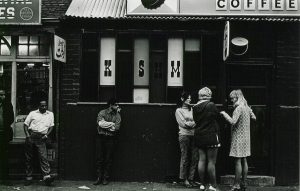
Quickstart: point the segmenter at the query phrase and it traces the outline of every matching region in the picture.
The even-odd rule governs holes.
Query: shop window
[[[210,88],[211,89],[213,94],[212,97],[212,101],[219,104],[223,102],[222,96],[221,96],[223,84],[223,79],[221,78],[222,74],[225,71],[220,71],[221,67],[219,67],[223,64],[222,55],[223,45],[219,42],[223,42],[223,36],[221,35],[205,35],[202,39],[202,60],[203,64],[201,66],[202,74],[201,78],[201,82],[202,86],[206,86]]]
[[[44,100],[48,101],[49,77],[49,63],[17,63],[17,84],[16,107],[16,116],[14,128],[14,140],[22,139],[25,137],[23,127],[23,123],[30,111],[38,109],[39,103],[40,101]]]
[[[202,70],[201,49],[201,43],[199,38],[187,38],[186,40],[185,38],[184,59],[184,88],[185,90],[190,92],[192,96],[192,102],[196,102],[198,98],[198,91],[201,86],[202,80],[202,75],[203,77]]]
[[[165,35],[153,35],[150,39],[150,82],[149,101],[152,103],[162,103],[166,102],[166,94],[167,72],[167,46],[168,44],[167,39]]]
[[[99,71],[98,67],[99,59],[99,51],[98,47],[99,45],[98,34],[94,34],[88,33],[87,34],[83,34],[82,38],[83,42],[82,51],[82,60],[81,73],[80,78],[81,76],[80,91],[80,101],[98,101],[98,77],[99,73],[95,71]]]
[[[18,56],[48,56],[49,54],[49,40],[47,37],[43,36],[19,36],[18,41],[18,49],[17,54],[18,52]]]
[[[1,90],[5,90],[6,94],[6,99],[10,99],[11,86],[11,82],[12,70],[11,63],[7,62],[0,62],[0,88]]]
[[[0,55],[3,56],[7,56],[11,55],[11,50],[10,52],[11,44],[11,36],[0,36],[1,41],[0,42]]]
[[[115,37],[99,37],[98,34],[83,34],[83,40],[81,86],[80,101],[98,101],[105,102],[110,97],[115,96],[120,102],[141,103],[175,103],[183,90],[187,90],[194,94],[194,102],[196,102],[198,89],[203,85],[202,50],[202,44],[200,37],[183,39],[183,37],[175,38],[170,38],[164,34],[153,34],[149,36],[143,36],[137,37],[127,33],[119,34]],[[210,77],[209,83],[204,85],[211,87],[209,85],[216,87],[217,63],[211,63],[212,68],[206,70],[211,73],[206,75],[216,74],[215,76]],[[168,78],[168,74],[172,72],[174,76],[180,76],[181,79],[176,79],[172,83]],[[95,75],[93,75],[95,70],[100,71]],[[94,88],[90,88],[92,84]]]
[[[133,42],[131,35],[126,33],[124,34],[120,33],[122,34],[119,34],[117,39],[116,46],[117,51],[116,54],[116,96],[119,102],[133,102],[133,50],[132,52],[133,44],[132,46]]]
[[[48,100],[49,76],[49,65],[45,63],[18,63],[17,66],[17,114],[26,115],[31,111],[38,108],[40,100]]]

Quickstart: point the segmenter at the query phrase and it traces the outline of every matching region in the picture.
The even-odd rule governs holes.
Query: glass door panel
[[[25,136],[23,130],[23,124],[27,115],[28,115],[30,111],[38,109],[39,103],[40,101],[44,100],[48,101],[49,79],[49,64],[41,63],[29,63],[17,63],[17,85],[16,108],[15,131],[15,138],[24,138]]]

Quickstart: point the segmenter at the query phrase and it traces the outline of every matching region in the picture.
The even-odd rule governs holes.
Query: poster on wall
[[[147,88],[141,88],[137,89],[134,89],[133,92],[133,102],[136,103],[149,103],[149,89]]]
[[[54,59],[60,61],[64,63],[66,63],[66,40],[56,35],[54,35]]]
[[[148,86],[149,84],[149,40],[147,39],[135,39],[134,42],[134,85],[137,86]]]
[[[175,39],[168,39],[168,80],[167,85],[170,86],[183,86],[183,39],[177,38],[173,38]]]
[[[115,38],[101,38],[100,47],[101,45],[100,54],[100,72],[99,70],[100,76],[99,74],[100,80],[99,79],[100,85],[109,85],[114,86],[115,84],[115,53],[116,43]]]

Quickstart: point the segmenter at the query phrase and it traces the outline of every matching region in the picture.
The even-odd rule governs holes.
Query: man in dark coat
[[[5,92],[4,90],[0,90],[0,184],[8,184],[8,180],[9,166],[8,162],[9,152],[9,142],[12,140],[13,136],[13,131],[11,127],[11,123],[12,124],[14,120],[14,116],[13,109],[11,102],[7,99],[5,97]]]

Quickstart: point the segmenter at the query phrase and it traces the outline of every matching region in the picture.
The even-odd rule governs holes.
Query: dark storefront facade
[[[61,84],[61,102],[65,108],[61,108],[60,115],[62,129],[60,158],[62,174],[66,179],[93,179],[95,166],[95,121],[98,111],[105,106],[105,101],[112,96],[118,97],[122,108],[122,125],[113,170],[113,177],[117,180],[135,181],[140,180],[158,181],[176,178],[178,173],[179,149],[177,138],[177,126],[174,116],[175,106],[178,96],[183,89],[193,92],[193,100],[195,104],[199,88],[207,86],[213,90],[213,100],[221,109],[232,110],[227,98],[231,90],[239,88],[243,90],[247,100],[254,110],[258,120],[252,126],[252,155],[249,159],[250,167],[250,174],[275,176],[277,184],[298,184],[299,134],[298,125],[299,102],[299,15],[288,16],[268,15],[261,16],[245,15],[202,16],[197,13],[188,15],[172,14],[175,5],[168,1],[164,2],[158,10],[167,11],[166,15],[155,12],[155,8],[145,8],[142,1],[136,1],[137,6],[133,8],[122,0],[116,0],[111,2],[99,1],[90,1],[85,6],[79,1],[73,0],[67,12],[62,29],[68,42],[67,53],[68,61],[63,70]],[[226,21],[230,21],[230,38],[243,37],[249,41],[247,53],[235,56],[231,51],[228,60],[223,61],[223,40]],[[230,136],[230,127],[222,121],[222,147],[220,151],[217,167],[218,175],[233,174],[233,161],[228,157]],[[186,6],[183,1],[178,1],[181,8]],[[81,168],[73,168],[78,164],[82,164]],[[138,14],[146,9],[146,14]],[[169,79],[173,76],[177,80]]]
[[[272,3],[268,8],[270,14],[260,15],[254,6],[251,15],[238,10],[231,16],[229,8],[220,12],[216,15],[205,11],[211,8],[194,0],[165,0],[159,5],[147,5],[147,1],[131,0],[131,7],[126,0],[90,0],[84,1],[74,0],[59,2],[42,1],[42,24],[21,26],[11,25],[1,26],[4,38],[11,39],[12,47],[28,47],[23,59],[18,52],[20,48],[15,48],[15,58],[0,56],[4,71],[12,71],[10,87],[4,87],[14,93],[11,97],[17,112],[22,96],[17,93],[23,93],[28,103],[32,97],[30,88],[42,86],[49,101],[49,108],[55,112],[56,130],[53,136],[54,142],[49,148],[49,157],[60,178],[70,180],[91,180],[95,178],[96,126],[96,119],[98,111],[106,106],[105,102],[113,96],[119,100],[122,111],[122,124],[112,172],[113,179],[123,181],[167,181],[176,179],[179,171],[179,160],[178,129],[174,114],[178,97],[183,90],[192,92],[194,104],[197,100],[197,93],[200,88],[206,86],[213,91],[213,100],[221,110],[233,111],[227,96],[232,89],[242,89],[248,102],[252,107],[258,119],[251,127],[252,155],[249,159],[249,174],[275,176],[277,185],[299,184],[299,69],[300,59],[299,18],[300,3],[284,4],[284,10],[277,10],[277,14],[272,14]],[[217,166],[217,176],[233,174],[233,160],[229,157],[230,127],[224,121],[220,121],[222,146],[219,152]],[[12,177],[24,175],[22,141],[10,143],[13,151],[10,160],[13,167],[10,173]],[[66,64],[53,58],[54,34],[66,40]],[[39,85],[30,85],[28,80],[17,77],[29,71],[44,70],[43,80],[35,79]],[[229,57],[224,62],[224,27],[229,21]],[[235,46],[230,41],[237,37],[241,37],[248,40],[247,46]],[[181,10],[192,10],[193,3],[197,2],[194,7],[204,7],[199,10],[183,15]],[[31,45],[38,47],[39,54],[30,56]],[[45,43],[47,48],[45,55],[40,55]],[[232,2],[218,0],[220,10],[224,2]],[[13,69],[5,69],[6,65]]]
[[[1,11],[0,34],[1,39],[0,52],[0,89],[4,89],[7,94],[6,98],[10,100],[13,106],[15,118],[15,122],[11,126],[13,129],[13,139],[9,145],[9,177],[13,179],[25,178],[25,163],[24,148],[25,136],[23,128],[23,123],[26,117],[31,110],[37,109],[40,100],[48,100],[48,110],[55,112],[55,129],[51,135],[51,139],[47,147],[47,156],[53,168],[53,172],[58,170],[58,148],[57,144],[58,130],[58,123],[59,97],[59,68],[61,63],[54,58],[53,53],[56,51],[54,43],[56,30],[59,26],[59,19],[65,12],[70,2],[66,1],[25,0],[16,2],[12,1],[0,2]],[[38,177],[41,174],[38,165],[38,157],[35,164],[34,176]]]

